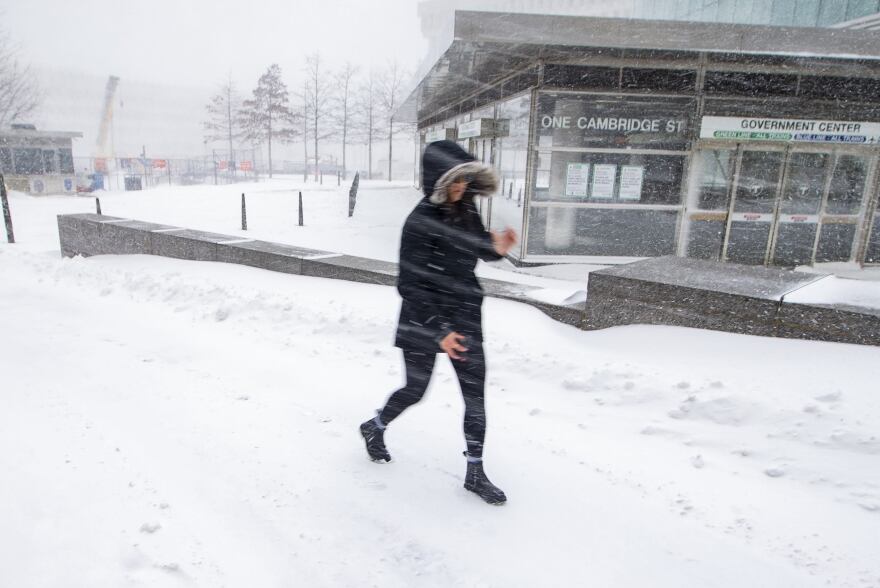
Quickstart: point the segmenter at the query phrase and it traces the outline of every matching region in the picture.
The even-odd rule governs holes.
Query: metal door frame
[[[821,228],[824,207],[827,200],[831,179],[837,159],[836,150],[830,146],[823,146],[825,149],[802,145],[789,145],[786,150],[783,169],[784,181],[781,185],[782,190],[786,189],[789,176],[789,166],[792,153],[824,154],[829,156],[825,163],[825,172],[824,183],[819,200],[819,206],[815,214],[817,218],[816,225],[816,230],[810,255],[810,264],[815,263],[816,249]],[[780,227],[781,203],[784,192],[780,191],[777,196],[777,205],[772,223],[769,253],[765,259],[765,266],[773,265]]]
[[[772,152],[778,152],[782,153],[781,167],[776,185],[776,195],[770,225],[770,232],[768,236],[763,259],[763,265],[767,266],[770,248],[774,233],[780,201],[780,191],[784,181],[787,177],[787,167],[790,145],[750,143],[737,143],[736,150],[733,184],[731,191],[725,228],[725,234],[720,257],[721,261],[727,262],[728,251],[735,204],[737,199],[737,194],[740,183],[742,156],[745,151]]]
[[[871,196],[880,173],[880,162],[875,151],[866,151],[864,147],[807,143],[803,144],[755,143],[737,143],[735,148],[734,171],[727,212],[727,219],[721,253],[721,261],[728,261],[727,256],[737,192],[740,184],[742,153],[746,151],[783,152],[782,169],[776,187],[776,201],[774,207],[770,233],[763,263],[766,266],[772,264],[778,239],[783,191],[789,179],[789,164],[792,153],[819,153],[829,155],[826,165],[824,182],[810,259],[810,265],[815,264],[822,227],[828,217],[848,217],[853,219],[856,228],[848,261],[854,260],[867,237],[866,231],[870,232],[871,228],[865,224],[871,204]],[[826,210],[833,175],[840,157],[844,155],[861,157],[867,160],[865,183],[859,210],[856,214],[827,214]],[[711,144],[704,147],[714,148]]]

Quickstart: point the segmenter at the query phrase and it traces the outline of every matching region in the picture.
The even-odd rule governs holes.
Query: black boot
[[[476,459],[468,457],[466,478],[464,484],[464,488],[476,494],[486,502],[495,505],[500,505],[506,503],[506,497],[503,491],[494,485],[487,477],[483,468],[482,458]]]
[[[360,431],[365,441],[367,453],[372,461],[379,463],[391,461],[391,457],[386,448],[384,442],[384,427],[382,427],[375,421],[379,418],[378,415],[375,419],[371,419],[365,422],[360,425]]]

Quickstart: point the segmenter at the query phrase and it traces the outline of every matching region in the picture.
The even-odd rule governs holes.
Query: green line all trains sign
[[[865,122],[767,118],[704,116],[701,122],[700,135],[701,139],[713,139],[796,142],[836,143],[874,145],[880,143],[880,123]]]

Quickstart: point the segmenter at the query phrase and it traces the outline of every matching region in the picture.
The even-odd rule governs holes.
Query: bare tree
[[[206,132],[205,138],[210,141],[228,141],[230,165],[233,177],[235,173],[235,160],[233,140],[238,138],[242,133],[242,120],[240,114],[242,107],[242,100],[235,87],[230,75],[229,80],[219,87],[218,93],[213,96],[207,106],[208,119],[204,121],[203,126]]]
[[[396,60],[388,65],[379,78],[378,91],[379,99],[385,124],[387,124],[388,152],[388,181],[392,180],[392,154],[393,138],[395,134],[394,125],[394,114],[403,101],[404,83],[408,76]],[[399,128],[397,132],[403,130]]]
[[[319,140],[328,138],[333,135],[332,129],[326,128],[326,121],[332,96],[328,79],[324,76],[320,54],[316,52],[306,57],[306,91],[308,95],[308,100],[312,138],[314,142],[315,174],[315,181],[319,179]]]
[[[378,77],[374,70],[370,70],[366,78],[359,86],[354,104],[356,117],[356,127],[361,138],[368,148],[368,179],[372,179],[372,171],[373,157],[372,153],[373,143],[381,138],[380,129],[381,109],[380,109]]]
[[[310,138],[309,129],[309,125],[310,101],[308,89],[308,81],[303,83],[302,93],[296,93],[299,100],[298,105],[298,116],[301,120],[302,126],[302,136],[304,153],[303,166],[304,164],[303,178],[305,182],[307,179],[309,159],[308,152],[308,143]]]
[[[255,143],[268,141],[269,177],[272,178],[272,140],[276,139],[283,142],[292,140],[297,134],[293,125],[298,117],[290,109],[288,90],[281,78],[281,68],[276,64],[272,64],[260,78],[251,98],[243,102],[241,117],[245,137]]]
[[[359,68],[347,61],[343,67],[336,72],[335,77],[334,112],[332,119],[337,132],[341,134],[342,146],[342,168],[343,178],[347,177],[347,164],[346,153],[350,130],[353,122],[352,118],[354,103],[353,97],[355,79]]]
[[[21,119],[35,112],[42,100],[42,94],[34,75],[29,67],[21,64],[18,56],[19,50],[5,30],[0,29],[0,128],[6,128],[13,122]]]

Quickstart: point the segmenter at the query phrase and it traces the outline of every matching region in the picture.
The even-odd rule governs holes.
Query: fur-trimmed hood
[[[426,147],[422,162],[422,182],[425,195],[435,204],[445,203],[448,198],[448,189],[451,184],[466,179],[468,183],[468,192],[477,195],[492,195],[498,188],[498,177],[494,169],[477,161],[455,142],[445,140],[431,143]]]

